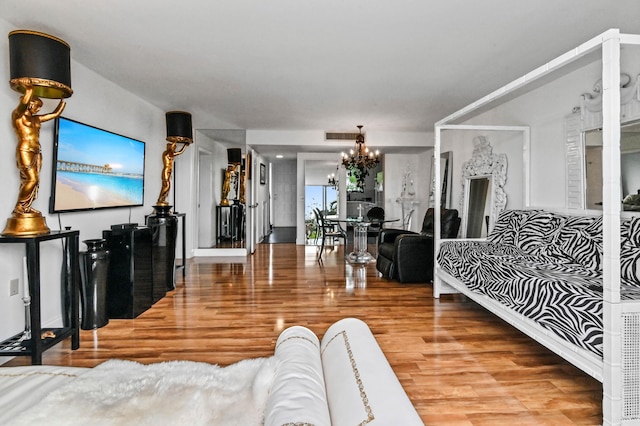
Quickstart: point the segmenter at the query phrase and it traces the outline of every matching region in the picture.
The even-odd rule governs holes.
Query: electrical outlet
[[[20,284],[19,278],[16,278],[9,281],[9,296],[14,296],[19,294],[19,282]]]

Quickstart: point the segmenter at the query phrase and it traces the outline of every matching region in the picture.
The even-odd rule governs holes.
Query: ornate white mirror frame
[[[485,216],[489,216],[489,222],[487,226],[487,233],[492,227],[501,211],[507,206],[507,195],[504,189],[507,177],[507,154],[493,154],[493,148],[485,136],[476,136],[473,141],[474,146],[471,159],[464,163],[462,167],[462,196],[460,202],[460,209],[463,213],[461,224],[461,237],[468,237],[469,221],[471,214],[469,207],[470,201],[474,196],[470,192],[473,179],[489,178],[488,199],[491,211],[486,214],[486,208],[482,214],[473,216],[481,219]]]

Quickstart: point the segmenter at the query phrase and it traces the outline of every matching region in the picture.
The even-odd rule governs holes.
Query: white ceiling
[[[411,132],[432,131],[434,122],[613,26],[627,33],[640,33],[640,0],[441,0],[227,0],[114,0],[102,1],[80,0],[0,0],[0,16],[16,27],[48,32],[69,42],[73,59],[162,109],[191,111],[196,129],[245,129],[354,131],[359,123],[367,130]]]

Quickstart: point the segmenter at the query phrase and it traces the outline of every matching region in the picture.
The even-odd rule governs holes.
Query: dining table
[[[367,264],[376,258],[368,250],[368,230],[371,225],[380,225],[381,227],[386,223],[397,222],[401,219],[370,219],[366,217],[354,217],[340,218],[336,215],[329,215],[325,217],[328,221],[353,227],[353,248],[351,252],[347,253],[345,257],[348,262],[355,264]]]

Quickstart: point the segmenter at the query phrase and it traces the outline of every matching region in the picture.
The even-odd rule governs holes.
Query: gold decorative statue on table
[[[16,159],[20,180],[17,203],[1,235],[6,236],[30,236],[49,233],[50,231],[42,214],[31,206],[38,196],[40,171],[42,163],[42,155],[39,139],[41,123],[58,118],[66,105],[63,99],[72,95],[70,84],[70,49],[68,44],[53,36],[29,30],[17,30],[9,33],[9,37],[11,88],[22,94],[19,104],[12,112],[11,121],[18,139],[16,150]],[[43,105],[41,98],[60,100],[53,112],[37,115]]]
[[[228,148],[227,151],[228,165],[225,174],[222,191],[222,196],[220,204],[222,206],[226,206],[230,205],[230,195],[233,195],[234,204],[238,202],[239,192],[240,179],[242,158],[241,148]]]
[[[178,149],[176,140],[167,143],[166,148],[162,155],[163,167],[161,178],[162,178],[162,184],[160,193],[156,205],[161,206],[168,206],[169,204],[166,200],[170,190],[171,184],[171,177],[173,169],[173,165],[175,157],[183,153],[188,146],[185,142],[180,149]]]
[[[225,171],[225,176],[223,184],[221,201],[220,204],[222,206],[229,206],[230,204],[229,195],[231,191],[232,182],[236,179],[236,164],[228,164],[227,168]]]
[[[160,193],[154,209],[156,214],[163,215],[170,214],[171,207],[167,201],[167,198],[171,188],[171,179],[175,157],[183,153],[187,147],[193,143],[192,118],[190,113],[182,111],[171,111],[166,113],[167,144],[162,156],[163,167],[161,177],[162,181]]]

